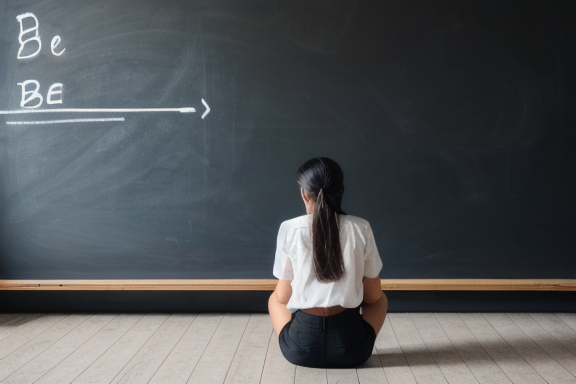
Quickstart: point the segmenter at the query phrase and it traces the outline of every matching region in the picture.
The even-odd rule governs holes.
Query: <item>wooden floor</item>
[[[38,315],[0,314],[0,383],[30,383],[163,383],[167,384],[190,383],[313,383],[426,383],[576,383],[576,314],[473,314],[393,313],[388,316],[371,359],[359,369],[337,370],[311,369],[296,367],[286,362],[280,353],[276,337],[272,333],[268,316],[261,314],[103,314],[95,315],[73,314],[48,314]]]

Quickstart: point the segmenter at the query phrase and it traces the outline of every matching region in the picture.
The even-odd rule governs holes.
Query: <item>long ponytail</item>
[[[341,200],[344,189],[342,171],[338,164],[329,158],[317,158],[307,161],[299,170],[297,176],[298,182],[305,191],[307,195],[315,201],[312,222],[312,236],[314,267],[317,278],[321,281],[338,281],[345,273],[339,234],[339,215],[345,214],[341,208]]]

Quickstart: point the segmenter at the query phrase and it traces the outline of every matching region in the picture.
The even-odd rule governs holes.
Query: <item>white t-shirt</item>
[[[366,220],[350,215],[339,215],[340,239],[345,273],[339,280],[334,282],[322,282],[317,279],[314,271],[311,228],[312,224],[312,215],[304,215],[282,223],[279,230],[273,272],[274,276],[280,279],[291,280],[292,294],[287,306],[291,311],[315,307],[329,307],[338,305],[348,308],[354,308],[359,306],[363,299],[363,277],[374,278],[378,276],[382,266],[382,261],[378,252],[370,225]]]

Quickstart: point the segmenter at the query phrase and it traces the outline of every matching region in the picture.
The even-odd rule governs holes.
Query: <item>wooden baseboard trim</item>
[[[383,278],[382,283],[383,290],[408,291],[576,291],[576,279],[405,279],[396,279],[384,280]]]
[[[203,291],[272,291],[275,287],[278,280],[272,279],[152,279],[147,280],[136,279],[132,280],[0,280],[0,290],[17,290],[22,291],[39,290],[62,291]],[[382,290],[387,291],[576,291],[576,279],[382,279]]]

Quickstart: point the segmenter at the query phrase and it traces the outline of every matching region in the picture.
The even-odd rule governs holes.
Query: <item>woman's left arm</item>
[[[363,282],[364,290],[364,294],[363,301],[368,304],[372,304],[379,300],[382,296],[382,292],[381,281],[380,277],[370,278],[364,277]]]

